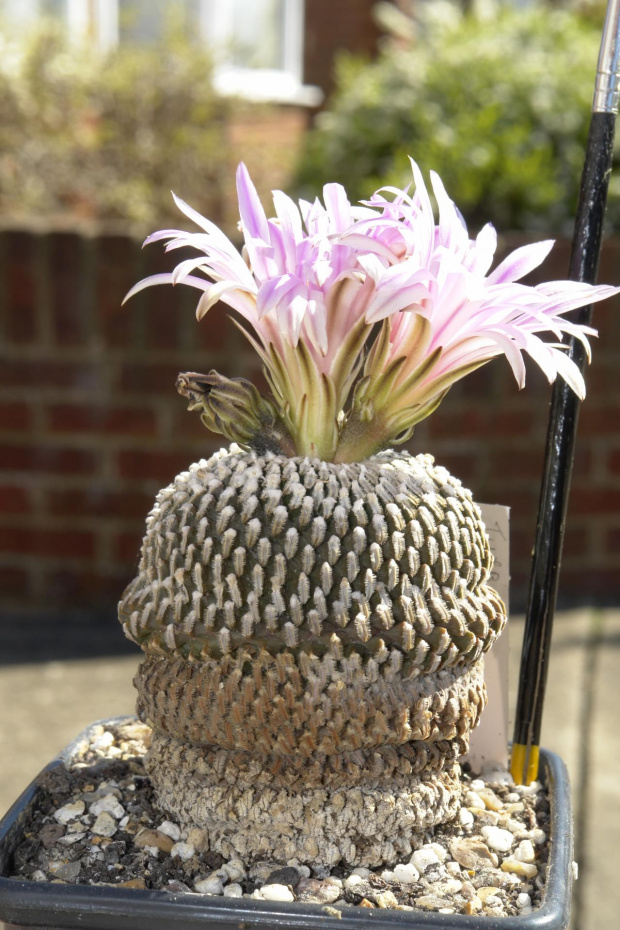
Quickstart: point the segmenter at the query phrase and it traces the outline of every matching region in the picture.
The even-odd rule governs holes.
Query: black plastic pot
[[[30,806],[36,802],[36,779],[24,792],[0,822],[0,919],[11,928],[38,928],[42,930],[61,928],[89,928],[93,930],[181,930],[200,927],[212,930],[250,930],[254,928],[321,928],[325,930],[365,930],[370,926],[379,930],[565,930],[569,923],[572,874],[573,838],[569,779],[565,764],[556,754],[541,749],[541,777],[549,787],[551,803],[551,838],[549,862],[543,904],[529,915],[505,918],[351,908],[336,909],[322,905],[289,904],[110,887],[45,883],[8,878],[12,854],[24,837],[24,826]],[[88,729],[48,766],[46,770],[69,763],[77,745],[87,737]],[[103,721],[108,725],[118,721]]]

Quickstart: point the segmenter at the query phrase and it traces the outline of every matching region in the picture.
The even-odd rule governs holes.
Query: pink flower
[[[578,367],[569,359],[561,340],[565,334],[579,338],[590,352],[587,337],[595,331],[563,319],[567,311],[612,296],[620,289],[561,281],[531,287],[517,282],[543,261],[554,243],[547,241],[517,249],[489,274],[498,239],[490,223],[472,241],[461,216],[435,173],[430,176],[439,211],[438,224],[420,171],[412,160],[415,193],[383,188],[362,206],[352,207],[341,184],[325,185],[324,204],[301,201],[299,208],[280,190],[273,193],[276,218],[267,218],[244,164],[238,167],[237,184],[244,248],[243,258],[222,231],[176,197],[177,206],[204,231],[195,234],[163,229],[145,241],[168,240],[167,250],[192,245],[201,255],[180,263],[171,274],[153,276],[138,283],[127,297],[154,283],[186,283],[203,291],[196,310],[200,320],[219,299],[229,304],[251,328],[243,330],[260,354],[278,406],[298,452],[341,461],[363,457],[390,442],[404,440],[417,422],[434,410],[452,383],[499,354],[507,356],[520,388],[525,384],[524,351],[540,366],[551,382],[560,374],[582,398],[586,390]],[[373,325],[380,322],[380,331],[365,358]],[[558,342],[544,342],[537,333],[550,332]],[[353,385],[363,365],[362,377]]]

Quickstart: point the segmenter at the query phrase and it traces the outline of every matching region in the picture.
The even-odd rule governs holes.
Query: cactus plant
[[[277,219],[267,219],[243,164],[237,178],[244,247],[243,257],[217,228],[178,199],[178,205],[203,231],[197,234],[165,229],[146,240],[198,248],[201,256],[181,262],[172,274],[146,278],[128,296],[152,284],[183,282],[202,290],[197,317],[222,298],[252,327],[244,331],[262,359],[273,397],[265,398],[248,382],[218,374],[181,373],[177,387],[208,428],[226,435],[232,445],[183,472],[159,495],[148,519],[138,573],[118,608],[125,631],[147,653],[136,677],[139,715],[154,728],[147,766],[161,805],[185,822],[206,827],[211,848],[225,855],[378,866],[411,852],[411,836],[455,816],[460,802],[459,762],[485,703],[483,657],[505,625],[505,607],[488,583],[492,559],[484,526],[470,492],[429,456],[393,451],[436,406],[454,381],[502,353],[523,385],[523,350],[530,354],[552,381],[559,373],[581,395],[584,381],[562,347],[539,339],[541,330],[586,339],[593,331],[563,319],[567,310],[614,294],[616,289],[561,282],[529,287],[516,282],[547,255],[551,242],[518,249],[487,277],[497,239],[489,225],[472,241],[437,175],[432,184],[440,212],[438,224],[421,173],[412,162],[416,192],[386,190],[354,208],[340,185],[326,185],[323,202],[293,204],[282,192],[273,193]]]

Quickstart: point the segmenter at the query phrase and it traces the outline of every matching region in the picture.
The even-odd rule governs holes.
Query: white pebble
[[[371,874],[370,870],[364,867],[357,867],[352,870],[352,875],[357,875],[363,879],[367,879]]]
[[[515,786],[515,791],[519,793],[522,796],[530,796],[534,795],[539,791],[541,787],[539,781],[534,781],[529,785],[519,785]]]
[[[235,883],[238,879],[243,879],[246,875],[244,864],[241,859],[233,859],[223,864],[222,869],[226,874],[229,881]]]
[[[429,845],[425,845],[411,855],[410,863],[413,864],[420,874],[424,873],[430,866],[440,864],[440,861],[435,850]]]
[[[516,904],[519,909],[526,907],[531,906],[531,899],[530,895],[524,892],[522,892],[517,895]]]
[[[160,833],[162,833],[172,839],[175,843],[179,841],[181,837],[181,831],[178,825],[170,821],[166,820],[157,828]]]
[[[215,876],[210,876],[210,877],[199,880],[194,883],[194,888],[198,893],[208,895],[222,895],[224,891],[224,888],[220,879]]]
[[[232,883],[223,888],[223,895],[227,897],[241,898],[243,895],[243,890],[241,885],[237,883]]]
[[[47,882],[48,878],[44,871],[38,869],[33,872],[30,876],[30,880],[40,882]]]
[[[465,827],[473,825],[474,821],[474,817],[471,811],[465,807],[461,807],[459,814],[459,820],[462,826],[466,826]]]
[[[526,839],[520,842],[514,853],[516,859],[526,863],[531,863],[535,861],[535,852],[534,847],[531,841]]]
[[[155,858],[157,858],[159,854],[160,850],[157,846],[148,846],[148,845],[143,847],[143,848],[147,854]],[[94,847],[95,849],[98,847]],[[103,859],[103,852],[102,857]]]
[[[494,770],[483,773],[483,778],[486,783],[514,786],[514,780],[511,774],[504,770]]]
[[[85,812],[85,805],[83,801],[79,800],[73,803],[69,803],[56,810],[53,817],[60,823],[66,824],[80,817]]]
[[[520,795],[514,791],[507,794],[505,799],[507,803],[518,803],[520,800]]]
[[[92,831],[94,834],[106,837],[111,837],[116,833],[118,826],[115,820],[107,811],[102,811],[97,817],[92,827]]]
[[[114,737],[112,733],[108,731],[104,731],[101,735],[93,739],[91,744],[92,748],[105,750],[112,746],[114,742]]]
[[[530,835],[523,823],[513,818],[508,817],[508,818],[502,820],[504,828],[519,837],[523,837]]]
[[[536,865],[522,862],[512,857],[507,857],[502,862],[501,867],[503,871],[511,872],[518,876],[524,877],[528,879],[534,878],[538,872]]]
[[[324,879],[325,884],[331,884],[339,889],[343,889],[343,881],[337,877],[329,876]]]
[[[92,815],[97,816],[102,812],[106,812],[119,821],[125,814],[125,810],[113,794],[109,794],[95,801],[89,806],[89,811]]]
[[[375,900],[379,908],[384,909],[394,909],[398,904],[398,900],[391,890],[386,890],[377,894],[376,895]]]
[[[472,808],[478,810],[485,810],[485,803],[477,792],[472,791],[468,791],[465,796],[465,807]]]
[[[191,844],[183,842],[177,842],[172,847],[169,854],[173,857],[178,857],[185,861],[191,859],[195,853],[195,847]]]
[[[433,842],[427,845],[434,850],[440,862],[445,862],[448,856],[448,852],[440,843]]]
[[[358,874],[354,872],[344,880],[344,886],[348,891],[354,891],[358,887],[364,883],[364,878]]]
[[[495,908],[499,908],[503,906],[502,900],[496,895],[490,895],[486,898],[484,903],[486,907]]]
[[[457,862],[453,861],[449,861],[445,863],[446,870],[451,876],[455,877],[459,877],[461,874],[461,866]]]
[[[546,841],[547,837],[546,832],[539,828],[535,828],[529,831],[529,837],[535,845],[542,845]]]
[[[277,883],[272,883],[274,884],[264,885],[260,889],[263,900],[280,901],[295,901],[295,896],[289,887],[285,885]]]
[[[495,826],[483,826],[481,831],[482,836],[489,847],[501,852],[506,852],[510,850],[514,842],[514,838],[511,832]]]
[[[470,784],[470,789],[475,792],[479,791],[481,789],[485,788],[485,784],[484,780],[480,779],[474,779]]]
[[[394,874],[397,880],[405,884],[410,884],[418,881],[420,876],[418,869],[412,862],[408,863],[400,863],[395,866],[394,870]]]

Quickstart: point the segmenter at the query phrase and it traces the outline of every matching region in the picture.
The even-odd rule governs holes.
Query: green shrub
[[[473,4],[469,12],[446,0],[417,1],[415,18],[405,16],[389,4],[380,5],[393,33],[376,62],[370,63],[345,55],[339,60],[335,95],[309,138],[298,176],[299,187],[305,196],[314,195],[325,180],[340,180],[357,199],[385,183],[403,187],[411,178],[407,155],[412,155],[424,169],[437,169],[449,192],[473,225],[491,220],[500,229],[569,231],[574,213],[587,134],[602,23],[588,11],[580,12],[537,5],[522,7],[498,3]],[[610,212],[616,221],[620,212],[620,191],[616,182],[610,193]]]
[[[0,33],[0,214],[11,217],[74,215],[106,221],[125,220],[144,228],[173,219],[175,227],[180,217],[170,195],[171,189],[218,223],[225,219],[229,209],[226,205],[234,180],[236,154],[231,151],[227,126],[244,111],[241,103],[218,95],[212,88],[212,64],[206,53],[179,33],[168,36],[163,44],[136,46],[123,45],[107,56],[67,41],[59,30],[46,23],[23,43]]]

